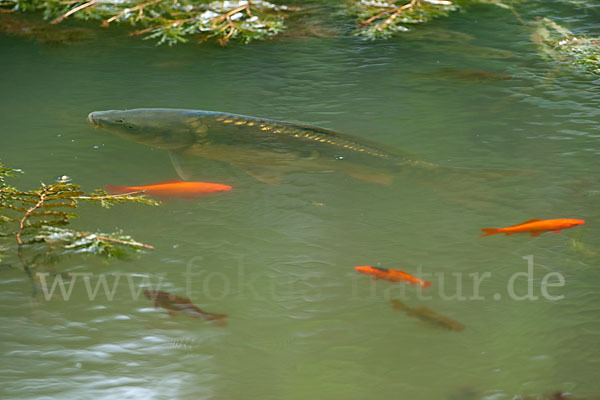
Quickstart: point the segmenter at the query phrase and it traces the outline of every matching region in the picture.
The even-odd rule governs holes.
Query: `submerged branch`
[[[284,21],[288,16],[286,12],[300,10],[297,8],[274,4],[266,0],[243,0],[221,1],[187,0],[121,0],[117,1],[91,0],[83,3],[73,0],[0,0],[0,10],[6,10],[7,5],[12,5],[14,10],[25,10],[29,11],[40,10],[44,11],[45,15],[53,18],[50,24],[57,24],[70,16],[87,20],[95,19],[101,21],[101,26],[108,27],[114,22],[131,24],[137,28],[130,36],[149,34],[144,38],[156,38],[158,42],[171,44],[187,41],[186,37],[196,35],[203,39],[214,37],[223,44],[233,38],[246,42],[257,39],[265,39],[276,35],[285,29]]]
[[[576,36],[568,29],[547,18],[538,18],[529,25],[534,27],[531,36],[531,40],[537,45],[541,54],[551,59],[553,59],[563,64],[574,65],[593,74],[600,75],[600,38],[596,37],[588,37],[584,35]]]
[[[32,207],[27,210],[24,215],[19,222],[19,229],[16,235],[16,239],[19,246],[23,245],[23,240],[22,242],[21,236],[25,228],[25,222],[31,215],[34,211],[42,206],[46,200],[46,194],[43,190],[40,194],[40,197],[37,203]],[[46,187],[43,188],[46,189]]]
[[[154,4],[160,3],[163,0],[153,0],[146,3],[137,6],[132,8],[131,9],[127,8],[123,10],[118,14],[114,16],[103,21],[101,25],[103,27],[108,27],[110,23],[122,17],[127,13],[134,11],[138,11],[137,19],[141,19],[143,16],[143,12],[144,8]]]
[[[372,39],[382,37],[390,37],[394,32],[410,30],[403,24],[418,24],[426,22],[434,18],[447,15],[452,11],[456,11],[458,7],[454,2],[446,0],[411,0],[400,5],[393,2],[360,0],[351,0],[351,5],[348,9],[348,13],[355,16],[358,20],[356,34],[362,36]]]
[[[78,186],[62,179],[58,182],[50,185],[42,183],[40,189],[23,191],[11,186],[5,182],[4,177],[14,176],[12,169],[3,167],[0,162],[0,209],[7,212],[0,216],[0,239],[5,241],[14,236],[17,246],[16,255],[26,270],[56,259],[61,255],[84,253],[114,257],[125,257],[132,253],[139,253],[143,250],[154,250],[153,246],[135,240],[121,232],[109,233],[93,233],[64,228],[72,219],[79,216],[73,212],[64,209],[77,209],[80,200],[95,202],[104,207],[124,203],[143,203],[149,205],[158,205],[162,203],[143,197],[143,190],[120,194],[108,194],[101,189],[87,195]],[[0,249],[4,256],[10,247],[3,246],[0,241]]]
[[[411,2],[400,7],[396,7],[389,10],[384,11],[366,20],[362,21],[359,25],[360,26],[364,26],[368,25],[374,21],[388,14],[394,14],[396,15],[407,9],[411,8],[420,0],[411,0]]]
[[[67,230],[68,232],[85,237],[97,238],[97,239],[105,241],[110,242],[118,243],[123,245],[137,247],[145,248],[150,250],[154,250],[155,248],[154,246],[135,241],[118,239],[107,236],[99,235],[91,233],[81,232],[79,231]]]
[[[106,195],[88,196],[78,196],[74,197],[75,199],[88,200],[109,200],[128,198],[126,197],[142,194],[146,191],[144,190],[138,190],[136,191],[129,192],[127,193],[110,195],[110,194]]]
[[[71,15],[81,10],[94,5],[98,2],[96,0],[92,0],[90,1],[72,9],[66,13],[57,18],[56,18],[49,23],[51,24],[55,24],[59,23],[66,18]]]

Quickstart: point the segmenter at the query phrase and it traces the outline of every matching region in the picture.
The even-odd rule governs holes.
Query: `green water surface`
[[[290,173],[279,186],[260,183],[232,165],[194,159],[194,178],[233,185],[233,191],[189,201],[176,199],[157,208],[129,205],[106,210],[83,206],[74,226],[84,229],[121,230],[157,248],[136,260],[105,263],[95,258],[69,257],[41,272],[89,273],[92,290],[102,273],[114,293],[107,295],[102,288],[92,300],[81,276],[74,282],[71,297],[32,295],[32,281],[19,267],[0,270],[0,397],[7,399],[413,399],[508,399],[560,390],[591,398],[600,394],[600,290],[600,81],[596,77],[540,57],[529,37],[531,31],[507,13],[483,5],[418,28],[428,34],[372,43],[348,36],[294,38],[220,48],[210,44],[155,48],[152,42],[127,37],[125,31],[99,31],[96,39],[67,46],[47,46],[25,38],[1,36],[0,157],[5,165],[26,170],[13,184],[29,188],[66,174],[88,191],[107,185],[140,185],[178,177],[166,152],[127,141],[86,124],[90,111],[146,107],[168,107],[221,111],[323,126],[411,152],[420,160],[452,167],[525,171],[521,175],[487,178],[469,173],[434,178],[410,174],[387,186],[333,173]],[[161,290],[185,296],[206,311],[229,314],[226,328],[185,316],[170,317],[138,292],[142,286],[161,284]],[[556,234],[478,237],[481,227],[509,226],[533,218],[582,218],[587,224]],[[591,34],[598,30],[598,7],[566,8],[562,1],[529,4],[529,16],[564,16],[557,21]],[[353,270],[357,264],[401,269],[433,281],[427,292],[401,283],[375,282]],[[390,298],[401,298],[409,307],[427,307],[466,326],[463,332],[440,330],[391,307]],[[466,78],[449,70],[486,70],[510,75],[512,79],[487,81]],[[528,272],[528,256],[533,258],[533,299],[522,299],[529,287],[527,276],[513,279],[515,295],[508,293],[512,275]],[[487,273],[476,296],[472,279]]]

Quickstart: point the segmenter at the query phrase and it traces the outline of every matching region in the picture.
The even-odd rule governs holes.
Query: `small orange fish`
[[[506,235],[510,235],[518,233],[530,233],[531,237],[536,237],[545,232],[552,231],[559,234],[561,230],[584,224],[584,221],[579,219],[550,219],[548,220],[532,219],[522,223],[504,228],[484,228],[480,230],[485,233],[478,237],[484,237],[496,234],[503,233]]]
[[[166,292],[154,290],[144,290],[144,293],[147,298],[153,301],[155,308],[162,307],[168,310],[169,315],[175,316],[177,311],[199,318],[211,321],[215,324],[221,326],[228,325],[224,319],[228,316],[225,314],[216,314],[204,311],[191,302],[188,298],[179,296]]]
[[[417,278],[412,275],[400,270],[395,270],[391,269],[374,267],[370,266],[356,266],[355,270],[365,274],[371,275],[373,280],[380,279],[384,279],[393,282],[405,281],[410,283],[412,285],[417,284],[425,289],[433,283]]]
[[[227,185],[215,183],[201,182],[187,182],[175,179],[165,181],[148,185],[127,187],[123,186],[116,186],[108,185],[104,187],[107,192],[111,194],[123,194],[133,192],[141,192],[146,195],[162,199],[180,198],[187,199],[193,199],[202,195],[218,192],[227,191],[233,188]]]

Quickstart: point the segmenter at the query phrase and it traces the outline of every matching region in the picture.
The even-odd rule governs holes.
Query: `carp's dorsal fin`
[[[259,181],[263,183],[274,185],[278,185],[282,183],[283,177],[283,173],[279,170],[275,168],[263,167],[248,166],[244,166],[243,169],[247,174],[253,177]]]
[[[178,175],[183,181],[187,181],[191,180],[192,176],[191,170],[192,170],[189,166],[189,162],[185,158],[180,152],[169,151],[169,156],[173,166],[175,170]]]
[[[352,140],[352,136],[343,133],[338,131],[325,128],[318,126],[299,123],[294,123],[282,121],[273,121],[285,126],[304,131],[314,132],[318,134],[323,134],[331,138],[349,139]],[[357,139],[362,144],[368,147],[375,149],[379,152],[386,153],[391,153],[397,156],[405,158],[416,158],[414,154],[398,148],[388,145],[382,146],[382,144],[364,137],[366,135],[360,135]]]
[[[282,121],[276,121],[284,125],[290,127],[296,128],[300,130],[305,130],[312,131],[333,136],[345,136],[344,134],[338,131],[328,129],[318,126],[299,123],[295,123]]]
[[[541,221],[541,219],[532,219],[525,221],[521,223],[514,225],[515,226],[524,225],[524,224],[536,222]]]

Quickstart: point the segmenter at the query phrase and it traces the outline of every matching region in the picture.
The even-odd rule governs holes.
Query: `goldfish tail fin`
[[[228,316],[225,314],[216,314],[209,318],[209,319],[214,325],[223,327],[227,325],[227,321],[224,319]]]
[[[211,320],[212,324],[216,326],[223,327],[227,326],[227,322],[223,319],[213,319],[215,320]]]
[[[484,228],[480,230],[485,233],[479,236],[480,237],[484,237],[492,235],[501,233],[501,232],[500,228]]]
[[[111,185],[105,185],[104,188],[105,191],[110,194],[129,194],[129,193],[133,196],[137,196],[143,194],[144,194],[145,190],[140,188]]]
[[[105,191],[110,194],[122,194],[134,191],[130,188],[122,186],[110,185],[105,185],[104,188]]]
[[[424,288],[422,289],[426,289],[433,284],[431,283],[433,282],[428,281],[423,281],[422,287]]]
[[[214,325],[223,327],[227,325],[227,322],[224,320],[229,316],[226,314],[214,314],[207,318],[207,319],[211,321]]]

